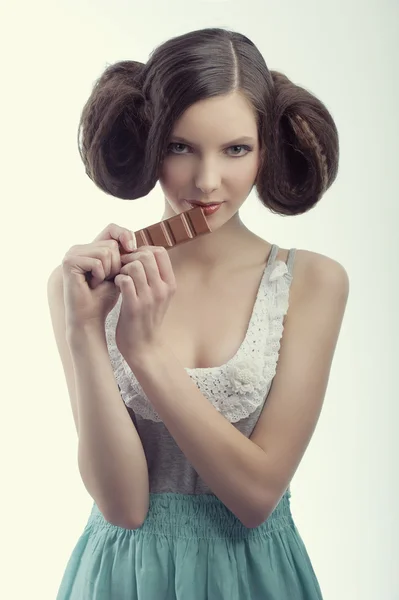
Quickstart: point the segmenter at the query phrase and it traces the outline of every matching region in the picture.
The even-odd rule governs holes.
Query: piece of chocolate
[[[201,235],[205,234],[212,231],[208,223],[201,207],[198,206],[140,230],[134,232],[137,248],[145,245],[162,246],[168,249],[196,238]]]

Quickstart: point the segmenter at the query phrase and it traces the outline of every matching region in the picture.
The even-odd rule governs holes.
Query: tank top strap
[[[271,251],[270,249],[269,256],[267,262],[267,266],[268,266],[274,262],[277,256],[279,248],[276,244],[272,244]]]
[[[292,272],[295,256],[296,252],[296,248],[291,248],[289,251],[287,259],[287,265],[288,271],[292,276]]]
[[[286,262],[287,266],[288,272],[292,275],[293,266],[295,258],[296,250],[296,248],[291,248],[288,253],[287,260]],[[275,244],[272,244],[272,248],[271,248],[267,262],[267,267],[275,261],[278,254],[279,248],[279,246]]]

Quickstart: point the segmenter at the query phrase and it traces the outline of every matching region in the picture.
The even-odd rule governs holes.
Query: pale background
[[[304,248],[327,255],[344,264],[351,280],[351,292],[323,410],[317,430],[292,484],[292,511],[327,600],[399,600],[399,586],[396,571],[399,556],[394,541],[398,534],[397,503],[398,481],[396,432],[399,414],[396,402],[398,335],[397,301],[398,249],[396,233],[399,220],[398,201],[398,50],[397,33],[399,5],[393,0],[319,2],[321,0],[135,2],[131,0],[70,0],[23,2],[16,0],[2,7],[1,130],[2,285],[1,298],[3,353],[1,381],[2,413],[1,453],[3,490],[1,497],[3,555],[0,597],[9,600],[29,599],[54,600],[66,563],[87,520],[92,502],[80,479],[77,464],[77,441],[67,390],[50,323],[46,292],[47,277],[73,243],[88,243],[111,221],[134,230],[161,219],[163,203],[159,186],[147,197],[131,203],[102,194],[86,176],[77,152],[76,131],[79,114],[93,83],[107,64],[123,59],[147,60],[150,50],[171,36],[207,26],[224,26],[244,33],[258,45],[270,69],[278,69],[319,96],[332,112],[340,132],[341,158],[339,178],[314,211],[296,218],[275,217],[250,196],[242,212],[245,223],[261,236],[284,247]]]

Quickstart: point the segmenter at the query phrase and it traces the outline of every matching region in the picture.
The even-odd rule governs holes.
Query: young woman
[[[71,555],[56,599],[62,600],[315,600],[323,597],[315,573],[290,511],[290,483],[307,448],[319,418],[348,295],[348,276],[343,266],[331,258],[306,250],[284,249],[255,235],[241,221],[239,211],[254,186],[264,208],[282,215],[298,215],[314,207],[336,178],[338,166],[338,134],[332,117],[320,101],[281,74],[269,70],[255,45],[243,35],[222,29],[204,29],[171,39],[154,50],[147,64],[125,61],[108,67],[96,83],[82,114],[80,150],[88,176],[108,195],[130,200],[147,195],[159,180],[165,197],[164,219],[200,204],[204,205],[213,232],[171,249],[147,246],[131,252],[132,232],[111,223],[92,243],[72,247],[49,279],[48,295],[55,334],[65,372],[79,443],[78,461],[82,479],[94,502],[88,522]]]

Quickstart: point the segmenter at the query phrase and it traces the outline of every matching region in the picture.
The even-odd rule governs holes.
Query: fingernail
[[[133,240],[129,240],[129,241],[127,245],[130,250],[134,250],[135,248],[134,242]]]

